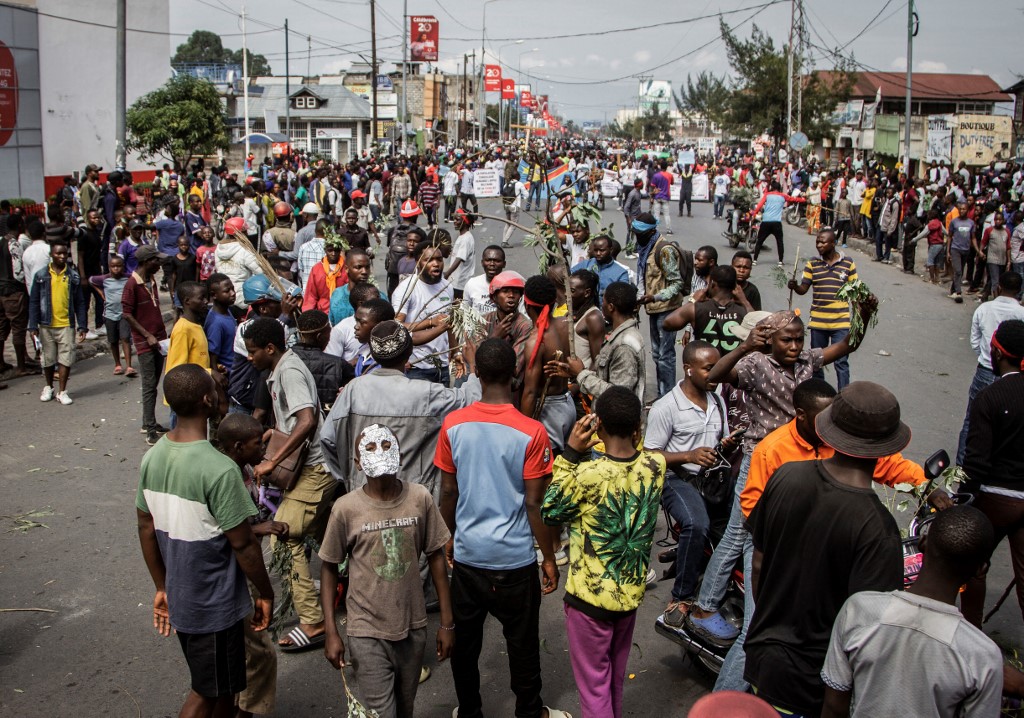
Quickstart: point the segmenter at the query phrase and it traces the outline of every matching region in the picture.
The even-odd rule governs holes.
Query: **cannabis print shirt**
[[[419,565],[420,552],[428,555],[443,548],[450,536],[429,491],[421,485],[403,482],[401,494],[392,501],[375,501],[361,488],[343,496],[334,505],[319,555],[325,563],[340,563],[349,558],[350,584],[346,602],[348,635],[396,641],[406,637],[409,630],[424,627],[427,623]]]
[[[661,454],[642,451],[630,459],[616,459],[605,456],[593,461],[575,463],[569,459],[577,458],[571,450],[554,460],[553,480],[546,493],[541,515],[547,524],[569,526],[569,574],[566,584],[566,602],[595,618],[610,618],[636,609],[644,596],[650,557],[666,468],[665,460]]]

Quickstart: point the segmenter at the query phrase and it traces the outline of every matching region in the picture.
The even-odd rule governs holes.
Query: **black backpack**
[[[501,190],[501,196],[503,205],[507,207],[513,205],[516,199],[516,181],[506,181]]]

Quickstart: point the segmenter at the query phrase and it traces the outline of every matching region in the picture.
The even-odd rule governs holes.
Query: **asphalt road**
[[[40,378],[12,380],[0,400],[0,610],[0,714],[23,717],[75,715],[123,717],[176,715],[187,689],[187,672],[176,640],[158,637],[151,621],[152,586],[139,551],[135,525],[134,499],[139,461],[147,448],[140,433],[139,381],[112,376],[110,357],[102,354],[75,366],[69,389],[75,401],[70,407],[39,403]],[[896,392],[914,435],[906,454],[916,461],[943,447],[953,454],[975,361],[967,339],[973,304],[955,305],[941,291],[895,268],[869,262],[869,257],[851,247],[862,277],[883,300],[879,322],[851,361],[853,378],[878,381]],[[653,623],[667,601],[670,587],[664,582],[651,589],[639,612],[625,690],[625,715],[680,715],[712,685],[707,675],[682,657],[681,649],[654,634]],[[280,657],[277,715],[344,716],[342,682],[318,652]],[[580,714],[564,634],[560,591],[544,599],[541,616],[545,703]],[[514,703],[508,684],[507,660],[499,627],[491,621],[481,665],[485,706],[491,716],[512,716]],[[674,238],[684,247],[717,246],[724,262],[732,257],[708,204],[699,203],[690,219],[673,217]],[[455,704],[450,670],[445,664],[420,689],[416,708],[421,717],[448,716]],[[1024,632],[1013,596],[987,628],[996,639],[1010,646],[1024,646]],[[786,307],[787,292],[775,288],[769,271],[777,258],[773,247],[753,273],[768,309]],[[1005,542],[994,557],[988,601],[990,606],[1011,577]],[[508,266],[528,275],[536,271],[536,257],[517,235]],[[800,229],[785,228],[789,264],[799,243],[803,257],[813,254],[813,240]],[[498,240],[502,227],[494,221],[475,229],[478,251]],[[623,219],[610,205],[603,223],[613,222],[621,239]],[[482,202],[484,213],[501,213],[498,200]],[[806,313],[810,296],[795,301]],[[46,609],[53,612],[15,611],[8,609]]]

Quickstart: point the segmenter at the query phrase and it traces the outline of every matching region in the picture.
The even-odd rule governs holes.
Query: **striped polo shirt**
[[[845,300],[836,299],[836,293],[848,282],[858,279],[856,268],[852,259],[839,252],[839,259],[830,265],[820,257],[813,258],[806,263],[803,274],[802,284],[812,286],[812,304],[808,326],[813,329],[834,330],[850,328],[849,306]]]

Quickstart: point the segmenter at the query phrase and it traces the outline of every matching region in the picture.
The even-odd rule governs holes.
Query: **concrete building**
[[[1009,160],[1015,154],[1012,145],[1012,119],[1009,113],[1012,99],[991,77],[984,75],[937,73],[913,73],[911,93],[910,144],[911,173],[919,177],[932,160],[954,166],[962,162],[969,166],[987,165],[991,161]],[[878,155],[890,165],[902,157],[906,132],[905,112],[906,74],[893,72],[858,72],[848,101],[837,107],[833,119],[837,135],[826,139],[816,151],[827,162],[838,162],[850,154]]]
[[[63,176],[82,171],[89,162],[103,166],[105,172],[113,169],[115,149],[115,43],[116,5],[108,0],[2,0],[0,7],[0,166],[9,171],[0,172],[0,197],[26,197],[41,202],[61,186]],[[169,0],[132,0],[127,6],[127,104],[163,84],[170,75]],[[127,163],[138,181],[152,177],[152,168],[131,155]]]
[[[286,132],[286,115],[290,120],[290,138],[294,149],[315,153],[331,161],[345,162],[361,153],[370,143],[372,108],[370,104],[344,84],[345,76],[335,75],[309,78],[294,77],[289,79],[288,94],[284,77],[260,77],[254,79],[249,98],[250,132]],[[242,136],[243,118],[242,99],[236,95],[233,111],[236,140]]]

